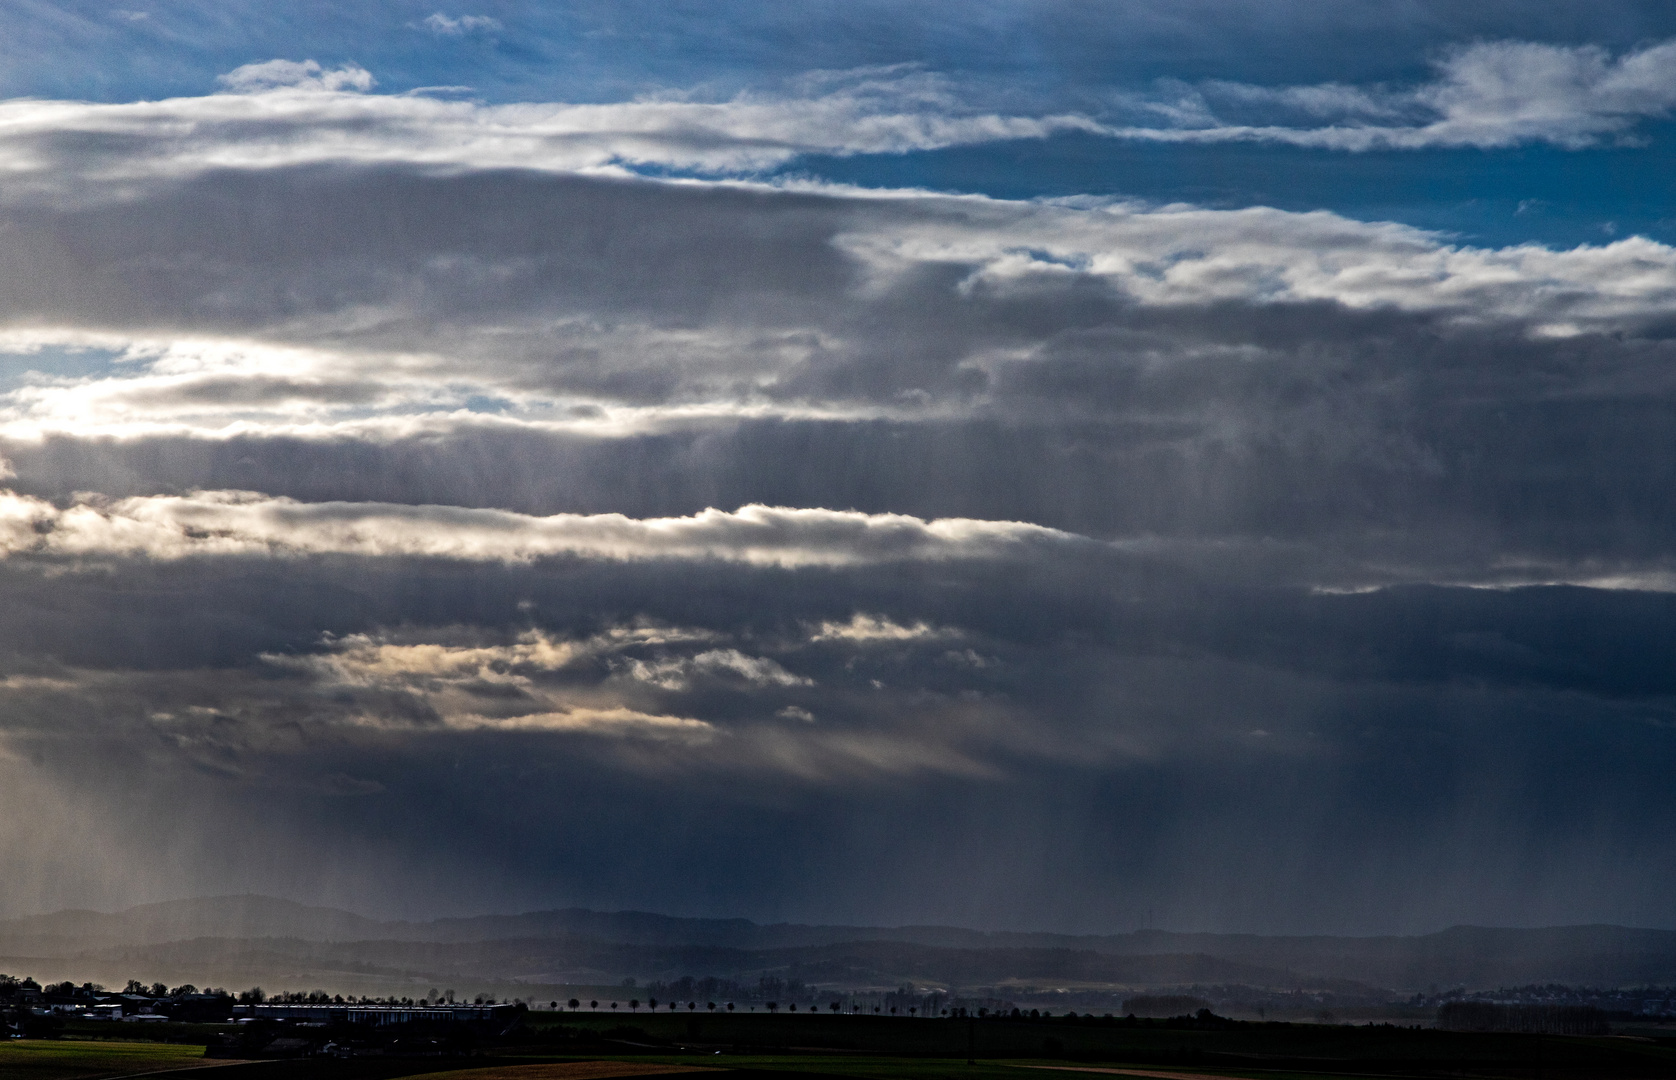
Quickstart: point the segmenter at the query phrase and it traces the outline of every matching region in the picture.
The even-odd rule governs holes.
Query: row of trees
[[[898,1016],[939,1015],[937,1010],[917,1005],[904,1007],[873,1005],[870,1014]],[[696,1001],[683,1002],[670,1000],[661,1004],[671,1012],[677,1012],[683,1008],[693,1013],[700,1007]],[[717,1003],[709,1000],[703,1007],[713,1013],[719,1008],[730,1014],[737,1008],[734,1002]],[[845,1004],[834,1000],[826,1007],[833,1015],[845,1012]],[[763,1006],[771,1014],[778,1013],[782,1006],[778,1001],[766,1001]],[[563,1004],[571,1011],[578,1011],[584,1003],[573,997]],[[626,1004],[631,1012],[637,1012],[642,1005],[640,999],[630,999]],[[853,1015],[865,1012],[863,1005],[851,1002],[847,1010]],[[649,998],[643,1005],[655,1012],[660,1006],[658,998]],[[818,1014],[821,1010],[819,1005],[809,1002],[803,1011]],[[591,1011],[597,1012],[601,1004],[597,999],[585,1003]],[[790,1014],[798,1012],[799,1006],[794,1002],[784,1006]],[[621,1003],[609,1000],[607,1008],[613,1011],[618,1010]],[[561,1007],[557,1000],[548,1003],[554,1011]],[[939,1010],[942,1016],[950,1016],[950,1009]],[[755,1005],[749,1007],[754,1011]]]
[[[1570,1035],[1603,1035],[1611,1033],[1605,1012],[1591,1006],[1510,1005],[1474,1001],[1448,1002],[1439,1008],[1437,1026],[1446,1030],[1462,1031]]]
[[[745,1003],[759,1003],[787,1001],[816,995],[816,991],[796,978],[785,979],[764,975],[753,984],[710,976],[701,978],[686,976],[668,983],[655,981],[645,987],[649,994],[679,1001],[707,999]],[[625,990],[634,989],[634,979],[627,979],[623,985]]]
[[[949,994],[939,989],[920,990],[905,984],[892,991],[861,991],[841,992],[816,988],[795,977],[764,975],[751,984],[712,976],[699,978],[687,976],[668,982],[652,982],[645,988],[655,997],[685,1003],[709,1000],[738,1002],[741,1007],[760,1006],[776,1012],[782,1006],[789,1012],[794,1002],[800,1010],[821,1010],[823,998],[827,1011],[898,1016],[936,1016],[954,1007]],[[625,980],[624,991],[632,989],[633,980]]]
[[[728,1012],[734,1011],[736,1006],[733,1002],[727,1002],[721,1005],[714,1001],[706,1002],[706,1010],[713,1012],[721,1007]],[[565,1007],[574,1012],[580,1009],[584,1003],[578,999],[572,998],[565,1003]],[[631,1012],[636,1011],[643,1005],[639,999],[631,999],[626,1003]],[[649,998],[644,1004],[650,1009],[655,1011],[660,1004],[657,998]],[[585,1003],[591,1011],[598,1011],[601,1001],[591,1000]],[[665,1003],[669,1011],[675,1011],[681,1007],[681,1002],[669,1001]],[[695,1001],[688,1001],[685,1007],[690,1011],[695,1011],[699,1007]],[[609,1010],[618,1010],[620,1003],[616,1001],[610,1001],[606,1004]],[[560,1008],[560,1002],[552,1001],[549,1006],[556,1011]]]
[[[148,999],[155,1002],[178,1001],[182,999],[212,997],[247,1004],[260,1003],[366,1005],[418,1007],[455,1003],[455,990],[438,991],[434,989],[426,997],[382,996],[333,995],[323,991],[268,993],[258,986],[233,994],[223,988],[198,986],[188,983],[172,987],[160,982],[146,983],[131,978],[119,992],[110,990],[102,984],[87,982],[78,985],[69,981],[43,985],[31,978],[0,973],[0,999],[39,995],[48,999],[83,999],[91,1003],[105,1001],[115,997]],[[478,994],[471,1001],[476,1005],[495,1004],[496,1000],[492,995]]]
[[[916,1005],[903,1008],[875,1005],[869,1009],[859,1004],[845,1005],[834,1000],[825,1007],[829,1014],[922,1017],[972,1017],[994,1019],[1044,1019],[1053,1017],[1052,1012],[1036,1009],[1023,1010],[1009,1006],[999,1008],[958,1006],[942,1008],[921,1007]],[[661,1007],[673,1012],[685,1011],[696,1012],[701,1006],[695,1001],[666,1001],[650,998],[644,1002],[634,998],[626,1002],[610,1001],[603,1003],[608,1011],[616,1011],[625,1006],[632,1012],[636,1012],[643,1006],[654,1011]],[[595,1013],[602,1007],[600,1000],[583,1001],[572,998],[565,1002],[551,1001],[548,1006],[555,1011],[563,1008],[574,1012],[586,1007]],[[708,1012],[723,1011],[731,1014],[738,1007],[732,1002],[718,1003],[710,1000],[702,1006]],[[1196,1020],[1221,1020],[1208,1009],[1200,1009]],[[1119,1019],[1108,1012],[1101,1019],[1091,1012],[1079,1018],[1085,1020],[1103,1019],[1108,1021]],[[765,1003],[765,1009],[772,1014],[778,1013],[782,1005],[773,1001]],[[820,1014],[822,1010],[818,1005],[810,1004],[804,1007],[804,1012]],[[1063,1020],[1077,1020],[1080,1016],[1074,1011],[1063,1014]],[[792,1004],[785,1006],[787,1012],[798,1012],[798,1005]]]
[[[8,998],[31,992],[54,998],[97,998],[117,994],[155,999],[174,999],[203,994],[218,996],[231,996],[223,989],[207,987],[201,990],[193,984],[183,984],[172,988],[161,982],[146,983],[130,978],[121,991],[112,991],[102,984],[91,982],[76,984],[72,981],[42,985],[30,977],[16,977],[0,972],[0,997]]]
[[[266,996],[259,986],[239,994],[240,1003],[362,1005],[375,1006],[421,1008],[457,1004],[455,990],[438,991],[434,989],[427,995],[417,999],[407,996],[333,995],[324,991],[298,992],[284,992]],[[478,994],[470,1002],[475,1005],[492,1005],[498,1002],[492,995]],[[512,1003],[507,999],[500,999],[501,1004]]]

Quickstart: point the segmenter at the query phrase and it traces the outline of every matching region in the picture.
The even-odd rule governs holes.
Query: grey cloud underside
[[[256,888],[400,909],[434,894],[463,909],[585,903],[733,914],[1098,928],[1137,923],[1151,904],[1185,925],[1283,929],[1429,928],[1446,921],[1668,920],[1676,597],[1632,588],[1463,589],[1447,584],[1596,580],[1669,585],[1670,327],[1658,247],[1610,252],[1602,282],[1638,258],[1652,283],[1613,314],[1570,269],[1439,299],[1432,278],[1371,306],[1245,286],[1239,296],[1153,302],[1031,243],[1018,277],[984,278],[969,252],[889,260],[863,241],[934,228],[969,236],[1063,209],[497,172],[468,175],[315,167],[140,185],[121,202],[11,205],[0,213],[0,320],[59,344],[221,338],[278,355],[231,368],[136,354],[90,376],[20,383],[63,399],[12,397],[2,446],[17,491],[127,521],[108,499],[236,490],[345,506],[296,512],[367,521],[382,502],[444,532],[466,508],[665,519],[753,504],[1045,526],[1073,536],[927,556],[888,553],[863,565],[755,565],[722,555],[613,559],[552,550],[529,562],[192,549],[166,562],[117,546],[67,553],[46,510],[0,565],[1,767],[38,813],[33,829],[0,833],[21,901]],[[1252,226],[1279,247],[1430,254],[1424,235],[1277,214]],[[450,384],[575,407],[550,426],[455,411]],[[440,414],[417,431],[298,430],[356,411]],[[54,854],[90,830],[112,875]],[[584,407],[646,410],[636,423],[594,426]],[[282,350],[315,350],[293,371]]]
[[[444,882],[462,908],[548,895],[690,909],[933,911],[952,918],[1090,925],[1133,918],[1138,904],[1167,904],[1185,920],[1300,926],[1281,913],[1313,894],[1335,897],[1345,926],[1402,912],[1417,924],[1491,910],[1533,921],[1573,919],[1605,902],[1626,921],[1651,920],[1665,881],[1623,868],[1661,860],[1672,812],[1662,793],[1670,764],[1669,599],[1592,590],[1420,591],[1344,596],[1249,592],[1207,596],[1200,582],[1053,580],[1050,572],[849,572],[572,564],[520,569],[330,561],[279,568],[262,562],[160,566],[47,580],[16,564],[5,572],[9,752],[54,780],[112,842],[218,852],[212,868],[188,858],[181,890],[219,879],[378,896]],[[752,682],[720,668],[677,689],[639,682],[623,698],[646,714],[702,716],[721,733],[708,744],[616,733],[449,730],[421,682],[350,685],[271,658],[343,655],[321,633],[458,649],[505,647],[536,626],[553,641],[585,641],[632,620],[685,630],[534,676],[533,690],[573,695],[633,682],[621,660],[694,656],[723,647],[775,662],[814,686]],[[907,642],[815,641],[810,621],[846,625],[856,610],[939,631]],[[790,702],[817,713],[815,727],[773,716]],[[480,709],[506,703],[507,687],[480,686]],[[215,813],[168,815],[181,799]],[[363,847],[380,853],[367,868],[348,855]],[[1595,877],[1592,891],[1574,887],[1580,867]],[[146,786],[120,782],[143,766]]]
[[[1312,373],[1303,360],[1298,380],[1343,380],[1314,399],[1264,401],[1276,388],[1252,371],[1154,391],[1160,402],[1135,402],[1138,416],[1101,421],[749,422],[702,430],[607,439],[481,429],[383,444],[247,436],[224,441],[159,437],[126,442],[61,437],[5,445],[20,490],[53,498],[86,488],[116,495],[209,488],[253,489],[310,501],[343,500],[505,507],[533,514],[621,512],[636,517],[663,517],[752,503],[849,507],[872,513],[1030,521],[1089,536],[1170,538],[1241,545],[1295,566],[1294,580],[1340,585],[1389,580],[1477,580],[1506,560],[1508,575],[1663,570],[1669,553],[1666,493],[1673,475],[1669,412],[1652,393],[1528,400],[1523,386],[1502,397],[1462,401],[1446,375],[1430,388],[1406,385],[1405,373],[1350,372],[1330,361]],[[1583,380],[1593,348],[1574,348]],[[1448,345],[1471,352],[1471,340]]]
[[[741,316],[739,297],[811,297],[843,286],[846,273],[826,243],[846,209],[839,200],[510,172],[451,178],[394,170],[318,167],[214,174],[194,181],[146,185],[141,200],[58,210],[25,205],[5,215],[16,245],[8,255],[5,302],[10,321],[65,318],[96,326],[236,332],[271,328],[324,337],[348,336],[325,317],[366,305],[389,313],[358,336],[422,327],[446,331],[457,319],[478,326],[522,315],[561,316],[580,312],[642,318],[658,313],[677,326],[708,310]]]
[[[1083,671],[1076,654],[1225,660],[1326,678],[1420,686],[1451,682],[1578,691],[1663,715],[1676,683],[1660,658],[1669,653],[1676,602],[1669,594],[1557,587],[1486,591],[1420,587],[1341,595],[1237,585],[1207,589],[1203,578],[1142,561],[1114,568],[945,565],[931,588],[918,567],[784,570],[706,565],[701,572],[685,561],[615,566],[561,559],[544,568],[481,568],[434,562],[329,559],[302,565],[255,560],[90,572],[52,579],[15,563],[5,573],[15,610],[0,627],[0,642],[25,674],[52,679],[57,668],[162,672],[253,669],[279,686],[298,682],[299,673],[256,657],[319,654],[324,636],[401,630],[402,641],[470,641],[472,625],[496,641],[532,626],[575,639],[647,617],[659,625],[701,629],[704,635],[638,646],[624,656],[698,655],[736,637],[825,690],[724,679],[709,689],[737,691],[739,709],[760,710],[762,699],[815,706],[833,690],[862,687],[896,668],[949,694],[967,688],[1003,691],[1028,708],[1050,682],[1100,682],[1097,665]],[[947,631],[878,642],[820,639],[810,627],[848,621],[859,611]],[[608,657],[599,657],[555,677],[584,686],[614,672]],[[1038,671],[1062,652],[1066,669],[1049,679]]]

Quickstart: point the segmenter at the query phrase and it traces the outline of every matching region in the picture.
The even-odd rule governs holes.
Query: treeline
[[[753,984],[715,976],[701,977],[686,976],[669,982],[653,981],[645,987],[652,1008],[661,1000],[667,1008],[710,1006],[714,1003],[762,1004],[771,1011],[825,1011],[835,1013],[876,1013],[882,1015],[946,1016],[951,1006],[950,996],[942,990],[920,990],[905,984],[892,991],[837,991],[809,986],[800,979],[764,975]]]
[[[1590,1006],[1514,1005],[1472,1001],[1456,1001],[1439,1007],[1437,1025],[1442,1029],[1455,1031],[1569,1035],[1605,1035],[1610,1033],[1607,1015],[1600,1009]]]
[[[779,979],[761,978],[755,987],[731,979],[712,977],[695,978],[690,975],[670,982],[653,981],[645,987],[649,994],[669,1000],[763,1001],[805,996],[806,989],[800,980],[793,979],[788,983]]]
[[[121,990],[111,990],[102,984],[90,982],[79,984],[70,981],[42,984],[30,977],[18,977],[0,972],[0,1001],[9,1003],[21,1001],[66,1005],[89,1006],[101,1004],[140,1008],[214,999],[237,1004],[260,1004],[265,1002],[289,1004],[353,1004],[415,1007],[456,1003],[455,990],[432,990],[425,997],[335,995],[322,991],[267,993],[258,985],[235,993],[219,987],[200,987],[189,983],[172,987],[160,982],[150,983],[129,979]],[[491,995],[479,994],[472,999],[473,1005],[494,1004],[495,1000]]]
[[[123,989],[118,991],[109,990],[102,984],[87,982],[78,985],[72,981],[42,984],[27,976],[19,977],[0,972],[0,999],[39,998],[54,1000],[104,998],[114,996],[160,1000],[202,996],[232,997],[227,990],[207,987],[201,990],[191,983],[170,987],[160,982],[147,984],[137,980],[129,980]]]
[[[1169,1017],[1194,1015],[1202,1009],[1209,1009],[1213,1006],[1210,1001],[1191,995],[1137,995],[1124,1000],[1121,1010],[1123,1014],[1141,1017]]]

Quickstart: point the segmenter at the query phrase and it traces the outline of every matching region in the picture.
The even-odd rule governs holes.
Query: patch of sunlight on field
[[[0,1076],[7,1080],[87,1080],[201,1065],[206,1063],[204,1046],[137,1042],[103,1042],[59,1040],[19,1040],[0,1042]]]

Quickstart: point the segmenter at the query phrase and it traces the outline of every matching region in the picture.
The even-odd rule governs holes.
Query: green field
[[[240,1063],[204,1058],[202,1045],[77,1040],[0,1043],[0,1080],[79,1080],[212,1067],[217,1080],[386,1080],[432,1073],[582,1061],[616,1060],[641,1066],[700,1066],[735,1072],[743,1080],[1056,1080],[1099,1080],[1107,1069],[1185,1078],[1191,1076],[1291,1080],[1360,1077],[1372,1080],[1668,1080],[1676,1077],[1676,1039],[1663,1035],[1577,1037],[1463,1033],[1411,1027],[1178,1021],[909,1019],[868,1016],[661,1013],[636,1015],[531,1013],[518,1031],[466,1058],[363,1057],[348,1060],[308,1059]],[[158,1036],[189,1034],[182,1032],[147,1031]]]
[[[81,1080],[85,1078],[117,1076],[191,1067],[205,1063],[203,1046],[140,1042],[48,1040],[17,1040],[0,1043],[0,1077],[4,1080]]]
[[[779,1059],[775,1068],[886,1078],[881,1059],[816,1059],[787,1055],[786,1050],[837,1050],[902,1059],[992,1060],[1071,1065],[1116,1065],[1189,1071],[1429,1076],[1476,1075],[1519,1078],[1676,1077],[1676,1037],[1602,1038],[1467,1033],[1415,1027],[1221,1022],[1196,1026],[1164,1021],[1046,1020],[919,1020],[862,1016],[669,1014],[626,1016],[540,1013],[526,1020],[533,1036],[596,1033],[638,1042],[678,1044],[728,1055],[743,1051],[757,1068],[768,1057]],[[929,1069],[929,1063],[905,1061],[900,1069]]]

